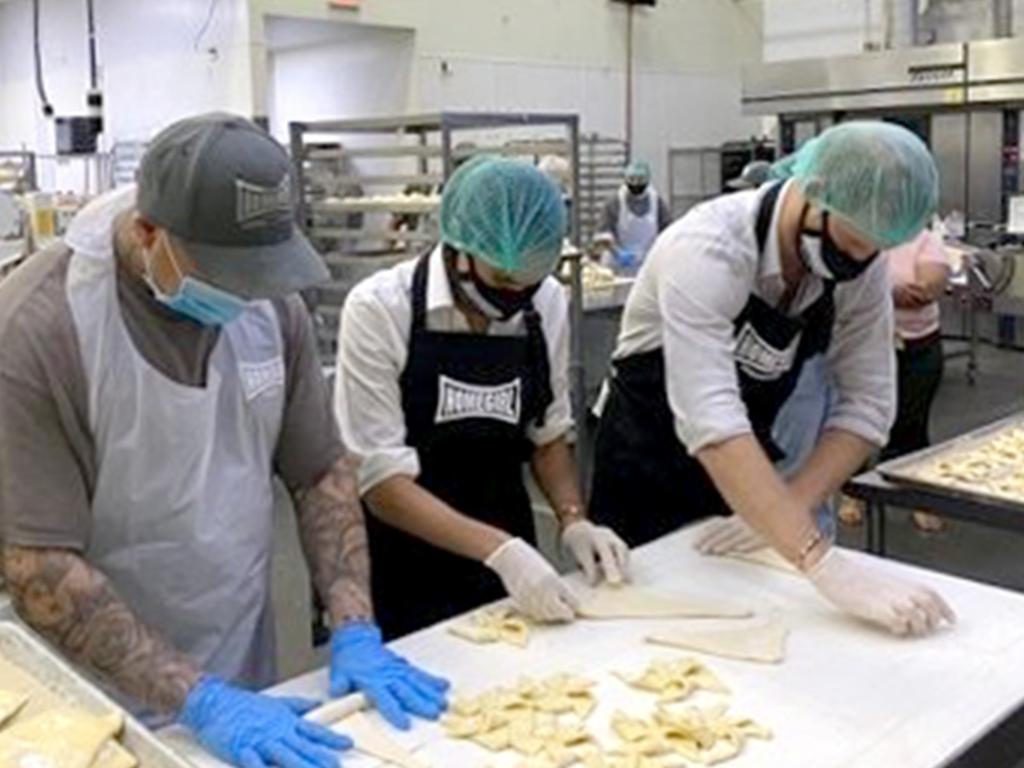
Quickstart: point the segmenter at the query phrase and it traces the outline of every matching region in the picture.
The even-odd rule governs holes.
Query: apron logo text
[[[285,370],[284,361],[280,356],[268,361],[259,363],[239,363],[240,374],[246,400],[251,401],[263,393],[283,387],[285,383]]]
[[[775,381],[791,370],[796,360],[801,334],[797,333],[785,349],[778,349],[765,340],[750,323],[746,323],[737,336],[734,354],[737,364],[747,376],[760,381]]]
[[[518,425],[521,417],[521,379],[497,386],[483,386],[469,384],[441,375],[439,379],[439,396],[435,424],[442,424],[466,419],[481,418],[498,420],[513,425]]]

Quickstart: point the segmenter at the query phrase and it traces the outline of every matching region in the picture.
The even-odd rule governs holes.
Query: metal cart
[[[565,114],[543,114],[442,112],[433,114],[365,119],[291,123],[291,153],[296,164],[299,183],[299,217],[301,225],[324,256],[333,275],[333,282],[316,296],[314,302],[320,330],[321,353],[333,359],[339,311],[347,291],[365,275],[420,253],[438,238],[437,218],[442,184],[460,163],[478,154],[495,154],[537,161],[548,154],[566,157],[572,169],[571,199],[579,200],[579,147],[578,116]],[[579,243],[579,208],[573,204],[570,240]]]
[[[606,201],[617,192],[621,184],[628,157],[628,147],[625,141],[620,139],[603,137],[595,132],[581,136],[580,159],[580,182],[581,186],[580,207],[581,230],[583,244],[589,243],[600,230],[602,214]]]
[[[868,515],[867,547],[870,552],[881,555],[886,553],[886,518],[888,506],[930,512],[953,519],[977,523],[1009,531],[1024,532],[1024,501],[987,493],[982,489],[973,490],[921,480],[915,477],[915,469],[946,454],[952,454],[984,441],[1002,430],[1024,423],[1024,413],[1019,413],[945,442],[887,462],[852,479],[844,488],[844,493],[866,502]]]

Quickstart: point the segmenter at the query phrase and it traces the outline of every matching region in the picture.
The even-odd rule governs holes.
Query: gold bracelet
[[[558,510],[557,515],[560,526],[563,530],[569,525],[586,519],[586,516],[581,506],[577,504],[571,504]]]

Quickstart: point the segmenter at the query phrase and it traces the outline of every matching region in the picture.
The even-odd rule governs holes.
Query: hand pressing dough
[[[29,697],[25,694],[0,690],[0,727],[17,714],[27,702]]]
[[[453,635],[477,644],[505,643],[525,649],[529,641],[530,630],[526,619],[510,607],[494,609],[485,609],[472,614],[464,622],[451,625],[448,631]]]
[[[77,710],[63,708],[50,710],[34,717],[12,725],[0,732],[0,766],[13,766],[19,768],[33,766],[44,766],[48,768],[91,768],[99,752],[106,742],[119,734],[123,726],[123,718],[116,714],[96,716]]]
[[[745,607],[723,602],[654,591],[630,586],[608,587],[581,592],[579,615],[584,618],[593,619],[694,618],[747,618],[753,613]]]
[[[664,703],[680,701],[688,697],[695,691],[699,689],[720,693],[729,693],[729,689],[703,664],[694,658],[678,660],[654,662],[641,674],[636,676],[618,675],[621,679],[634,688],[657,694],[659,702]]]
[[[731,552],[725,555],[729,558],[767,567],[776,570],[792,574],[799,574],[800,570],[771,547],[766,547],[752,552]]]
[[[360,711],[330,726],[335,730],[351,738],[354,743],[354,749],[361,753],[384,761],[388,764],[406,768],[427,768],[425,764],[402,746],[393,740],[379,727]]]
[[[648,643],[704,653],[727,658],[764,663],[779,663],[785,658],[785,642],[789,631],[779,619],[774,618],[757,626],[743,626],[712,629],[680,629],[660,632],[647,638]]]
[[[134,756],[117,742],[112,740],[108,740],[101,749],[95,760],[92,764],[91,768],[138,768],[139,762]]]

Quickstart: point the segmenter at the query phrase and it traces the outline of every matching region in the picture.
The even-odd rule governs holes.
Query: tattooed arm
[[[181,708],[189,691],[202,674],[189,660],[146,626],[119,597],[106,577],[77,554],[69,550],[6,546],[0,559],[16,611],[23,621],[66,654],[68,658],[152,710],[163,713],[175,713]]]
[[[351,619],[373,619],[370,592],[370,565],[364,517],[357,488],[357,467],[355,461],[347,457],[339,460],[313,488],[298,492],[294,497],[300,537],[315,588],[326,606],[333,625],[337,626]]]

